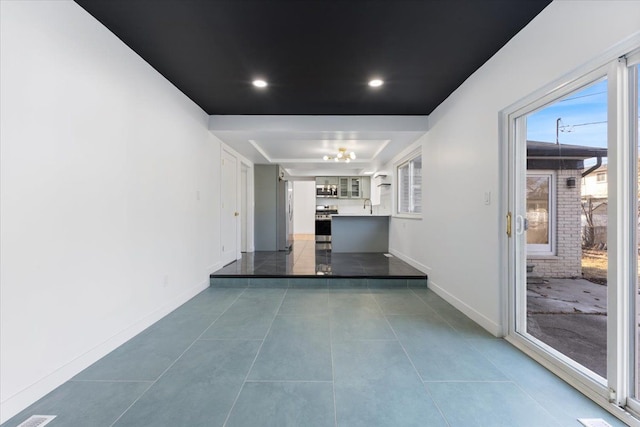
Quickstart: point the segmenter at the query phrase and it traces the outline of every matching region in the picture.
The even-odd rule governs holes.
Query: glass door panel
[[[607,274],[608,268],[607,245],[607,80],[602,79],[578,90],[526,116],[526,156],[526,169],[521,180],[522,210],[516,219],[516,231],[522,240],[522,260],[526,265],[526,280],[522,280],[520,294],[525,300],[517,331],[594,378],[607,378]]]
[[[361,180],[362,179],[354,177],[350,178],[351,197],[356,198],[360,198],[361,196]]]
[[[339,180],[338,190],[338,194],[340,198],[346,198],[350,197],[349,178],[347,177],[340,177]]]

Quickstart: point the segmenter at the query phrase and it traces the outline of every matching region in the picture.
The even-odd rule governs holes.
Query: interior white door
[[[227,264],[236,260],[237,254],[237,236],[239,216],[238,207],[237,164],[237,158],[223,149],[222,155],[221,178],[221,258],[223,263]]]

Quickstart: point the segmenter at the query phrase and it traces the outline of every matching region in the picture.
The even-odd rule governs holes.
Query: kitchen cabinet
[[[364,177],[355,176],[351,177],[316,177],[316,197],[331,198],[348,198],[359,199],[371,197],[371,182],[370,177]]]
[[[316,197],[329,197],[334,198],[338,197],[338,177],[316,177]]]
[[[332,253],[355,253],[378,252],[385,253],[389,251],[389,215],[380,216],[374,215],[334,215],[332,218]]]
[[[338,190],[338,194],[339,198],[350,198],[352,197],[351,188],[351,178],[347,177],[340,177],[339,179]]]
[[[368,188],[370,185],[369,177],[339,177],[338,188],[338,198],[369,198],[370,194],[370,189]]]

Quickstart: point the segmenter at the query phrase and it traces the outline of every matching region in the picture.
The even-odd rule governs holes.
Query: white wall
[[[316,200],[315,193],[315,181],[293,181],[293,186],[294,190],[293,194],[294,199],[293,214],[294,212],[293,222],[294,234],[315,234],[315,204]]]
[[[429,132],[421,140],[423,147],[423,193],[424,213],[421,221],[394,218],[391,222],[390,250],[420,266],[429,274],[429,286],[496,335],[501,332],[501,306],[499,242],[503,232],[499,225],[505,213],[499,209],[500,167],[498,113],[506,107],[592,59],[623,39],[640,30],[640,1],[582,1],[555,1],[465,82],[429,116]],[[491,192],[493,202],[488,206],[484,204],[484,192]],[[386,164],[385,169],[394,170]]]
[[[194,295],[208,285],[208,273],[219,266],[219,170],[220,142],[207,131],[208,116],[73,1],[0,1],[1,122],[0,147],[1,170],[0,239],[1,326],[0,339],[1,416],[4,421]]]

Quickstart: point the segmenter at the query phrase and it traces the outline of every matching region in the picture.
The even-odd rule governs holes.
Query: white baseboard
[[[501,326],[485,316],[464,302],[448,292],[433,281],[429,279],[428,284],[428,288],[444,299],[453,306],[496,337],[501,337],[503,334],[503,329]]]
[[[430,278],[428,280],[428,288],[432,290],[438,295],[444,299],[453,306],[496,337],[504,335],[502,327],[447,291],[441,287]],[[431,272],[432,268],[394,249],[390,248],[389,252],[412,266],[428,275]]]
[[[52,372],[41,379],[15,394],[0,403],[0,423],[3,423],[79,373],[98,360],[103,357],[179,307],[209,286],[209,277],[207,279],[181,293],[168,303],[113,336]]]
[[[209,275],[220,269],[224,267],[224,265],[222,262],[218,262],[212,265],[207,268],[207,275]]]
[[[431,267],[421,263],[414,259],[394,249],[389,248],[389,253],[399,258],[415,268],[427,274],[431,271]]]

